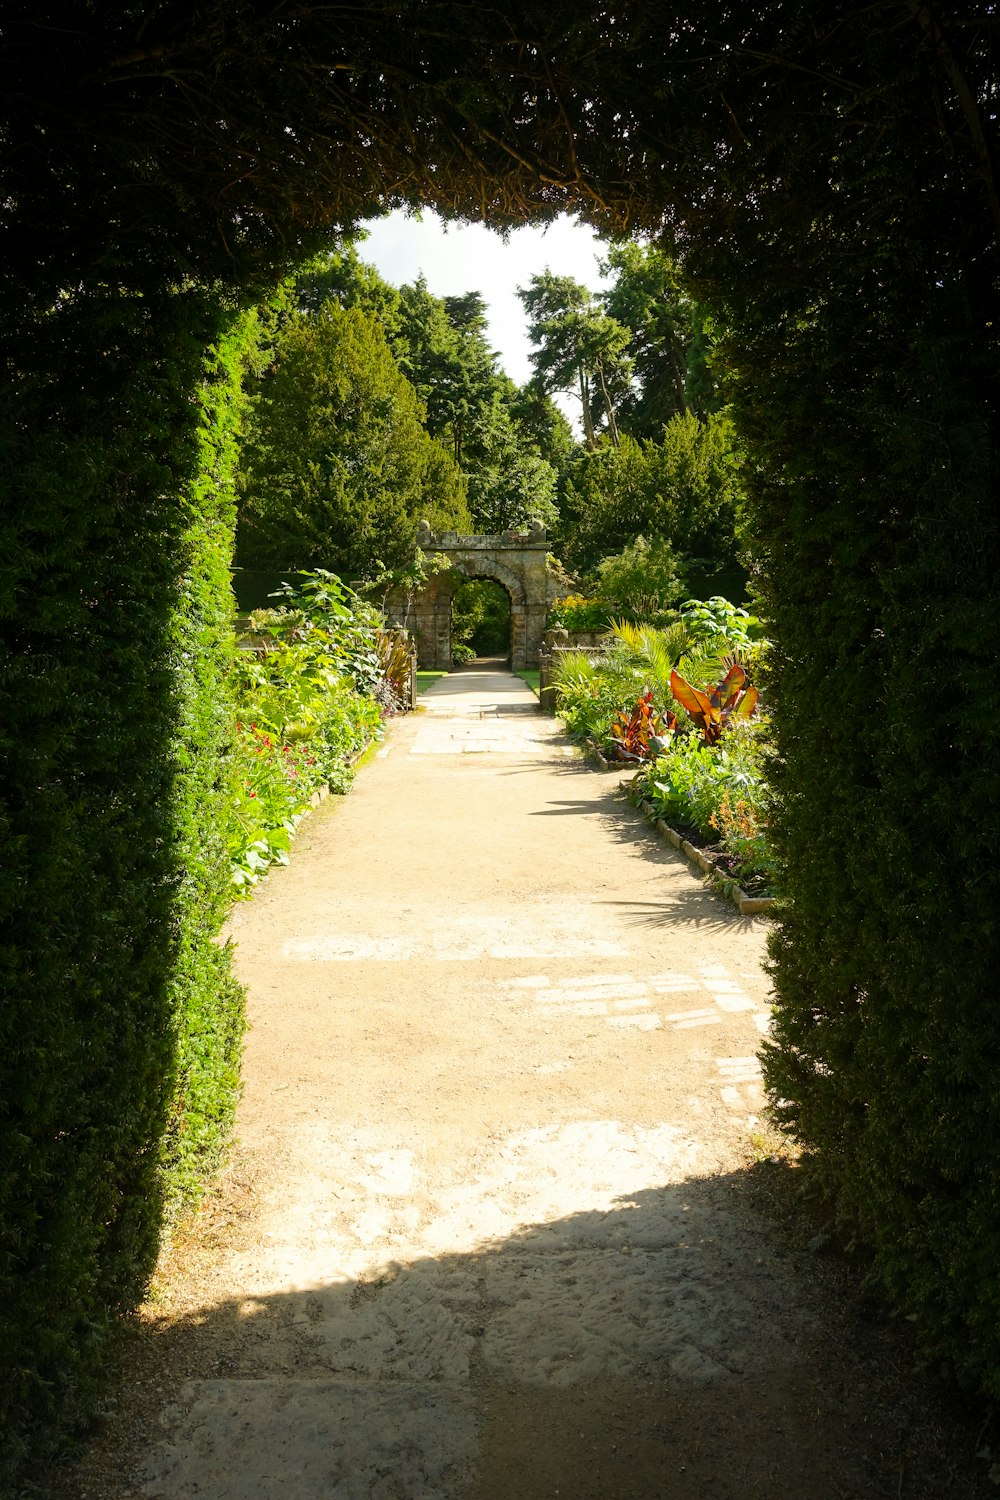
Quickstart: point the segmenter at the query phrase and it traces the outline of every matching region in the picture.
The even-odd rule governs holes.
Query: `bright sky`
[[[362,259],[375,265],[384,279],[394,286],[414,282],[421,273],[435,296],[456,295],[478,290],[486,300],[489,314],[488,336],[504,370],[517,384],[523,384],[531,374],[525,316],[516,294],[517,285],[526,285],[531,275],[548,267],[557,274],[570,276],[596,291],[603,285],[597,265],[607,248],[590,229],[562,215],[545,227],[526,226],[512,231],[505,243],[500,235],[482,225],[446,225],[434,214],[426,210],[419,221],[396,210],[388,216],[365,225],[370,237],[357,248]]]

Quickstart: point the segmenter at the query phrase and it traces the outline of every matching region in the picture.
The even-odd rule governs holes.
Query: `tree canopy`
[[[609,316],[629,331],[628,355],[635,379],[620,401],[619,422],[635,438],[656,438],[670,418],[692,412],[703,418],[715,407],[714,379],[706,361],[712,344],[709,313],[695,302],[685,288],[676,260],[654,244],[623,240],[612,245],[601,269],[613,279],[601,302]]]
[[[531,277],[528,286],[517,291],[528,318],[529,337],[535,348],[532,355],[535,382],[546,393],[571,391],[578,397],[587,446],[595,448],[598,425],[602,422],[613,445],[620,439],[616,409],[628,393],[632,365],[625,351],[629,340],[628,330],[606,314],[587,288],[570,277],[556,275],[548,269]]]
[[[556,469],[549,460],[561,431],[549,413],[545,415],[549,425],[534,429],[522,421],[517,388],[498,368],[496,353],[487,345],[485,301],[478,292],[442,298],[432,295],[423,279],[399,289],[399,334],[395,343],[399,364],[426,405],[428,431],[447,446],[466,476],[472,528],[486,534],[519,528],[537,519],[551,526],[555,519]]]
[[[425,516],[440,528],[468,526],[464,477],[447,451],[423,428],[423,408],[414,389],[398,370],[379,322],[361,309],[327,301],[316,312],[294,313],[279,329],[272,366],[262,377],[251,409],[242,462],[238,557],[243,564],[290,569],[324,567],[353,580],[370,576],[377,567],[398,568],[411,562],[417,521]]]
[[[742,499],[741,479],[729,421],[719,416],[703,423],[689,413],[672,418],[662,430],[659,442],[639,442],[625,435],[617,447],[607,445],[583,456],[569,468],[562,503],[559,534],[564,560],[573,569],[593,570],[603,557],[616,554],[639,536],[669,540],[678,552],[723,563],[733,561],[737,518]]]

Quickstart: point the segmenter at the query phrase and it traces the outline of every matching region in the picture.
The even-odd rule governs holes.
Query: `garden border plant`
[[[741,915],[762,915],[770,913],[776,906],[777,898],[771,895],[752,895],[742,888],[738,880],[720,868],[707,850],[695,843],[667,823],[652,802],[644,796],[633,780],[619,782],[620,789],[643,814],[660,835],[687,858],[701,873],[709,878],[713,886],[736,905]],[[618,769],[609,763],[608,769]]]
[[[620,770],[624,764],[638,768],[626,787],[633,799],[649,808],[653,821],[671,829],[670,840],[733,893],[743,912],[769,910],[776,869],[766,834],[767,797],[761,742],[765,724],[755,713],[759,694],[747,677],[747,665],[759,661],[767,643],[753,639],[759,622],[721,597],[705,601],[688,600],[680,617],[665,628],[617,622],[599,654],[582,649],[562,652],[553,669],[558,711],[569,731],[605,769]],[[688,682],[679,667],[696,681]]]
[[[286,583],[274,597],[281,606],[251,615],[252,642],[239,653],[236,671],[238,791],[229,828],[229,846],[237,892],[247,894],[272,864],[285,864],[300,820],[321,792],[348,790],[356,763],[373,741],[381,737],[384,717],[408,707],[411,651],[403,632],[385,627],[378,611],[325,569],[304,573],[295,586]]]

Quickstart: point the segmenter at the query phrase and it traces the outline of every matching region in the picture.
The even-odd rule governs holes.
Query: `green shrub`
[[[771,886],[775,878],[775,859],[768,833],[771,799],[764,768],[768,741],[766,720],[722,716],[716,732],[720,743],[705,744],[672,692],[678,665],[710,688],[722,665],[719,652],[747,641],[745,613],[721,598],[705,602],[689,601],[683,619],[664,629],[621,622],[615,625],[601,654],[570,650],[557,656],[553,676],[559,714],[572,738],[593,740],[612,756],[641,761],[656,757],[642,768],[636,783],[667,822],[694,831],[730,856],[732,874],[744,881]],[[666,733],[665,716],[678,723],[674,733]],[[664,739],[670,748],[656,754]]]
[[[639,694],[641,685],[634,670],[608,658],[598,661],[580,650],[559,653],[553,675],[558,713],[570,735],[579,740],[591,739],[602,741],[607,734],[616,713]]]
[[[227,840],[237,891],[247,893],[273,863],[287,863],[291,840],[314,791],[323,786],[342,793],[351,785],[355,755],[383,733],[383,716],[400,705],[398,686],[386,675],[397,668],[392,639],[375,611],[326,570],[318,570],[279,590],[282,608],[255,612],[251,627],[266,637],[263,645],[240,651],[235,677],[238,720],[235,739],[236,785]]]
[[[594,571],[593,584],[600,597],[607,601],[613,618],[653,624],[665,624],[677,618],[675,606],[686,591],[683,573],[683,563],[670,542],[660,537],[649,542],[639,536],[620,552],[602,560]]]
[[[640,695],[652,689],[656,708],[662,711],[671,705],[669,674],[689,639],[682,625],[663,630],[621,622],[610,629],[607,646],[602,646],[600,654],[571,651],[557,655],[553,675],[559,714],[571,735],[608,746],[614,721],[621,712],[631,713]]]
[[[748,651],[762,633],[760,622],[746,610],[733,604],[725,597],[717,595],[705,600],[689,599],[680,606],[680,616],[687,627],[692,645],[708,647],[716,651]]]
[[[767,742],[767,722],[759,720],[730,728],[723,742],[707,746],[694,734],[675,734],[668,750],[642,771],[636,785],[668,824],[682,830],[690,829],[731,857],[730,873],[741,881],[774,882],[776,871],[775,857],[767,832],[772,800],[763,768]]]

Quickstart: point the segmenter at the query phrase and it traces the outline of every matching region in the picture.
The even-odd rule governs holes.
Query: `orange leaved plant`
[[[739,663],[733,663],[724,677],[710,691],[706,692],[689,684],[675,669],[671,671],[670,686],[675,699],[685,710],[690,718],[702,731],[703,742],[708,745],[716,744],[730,721],[735,718],[746,718],[753,712],[758,700],[757,688],[746,683],[746,672]]]
[[[676,727],[676,718],[671,714],[666,721],[654,706],[652,692],[648,691],[640,697],[631,711],[623,710],[616,715],[609,731],[609,740],[612,751],[619,760],[641,762],[654,758],[665,747],[666,735]]]

